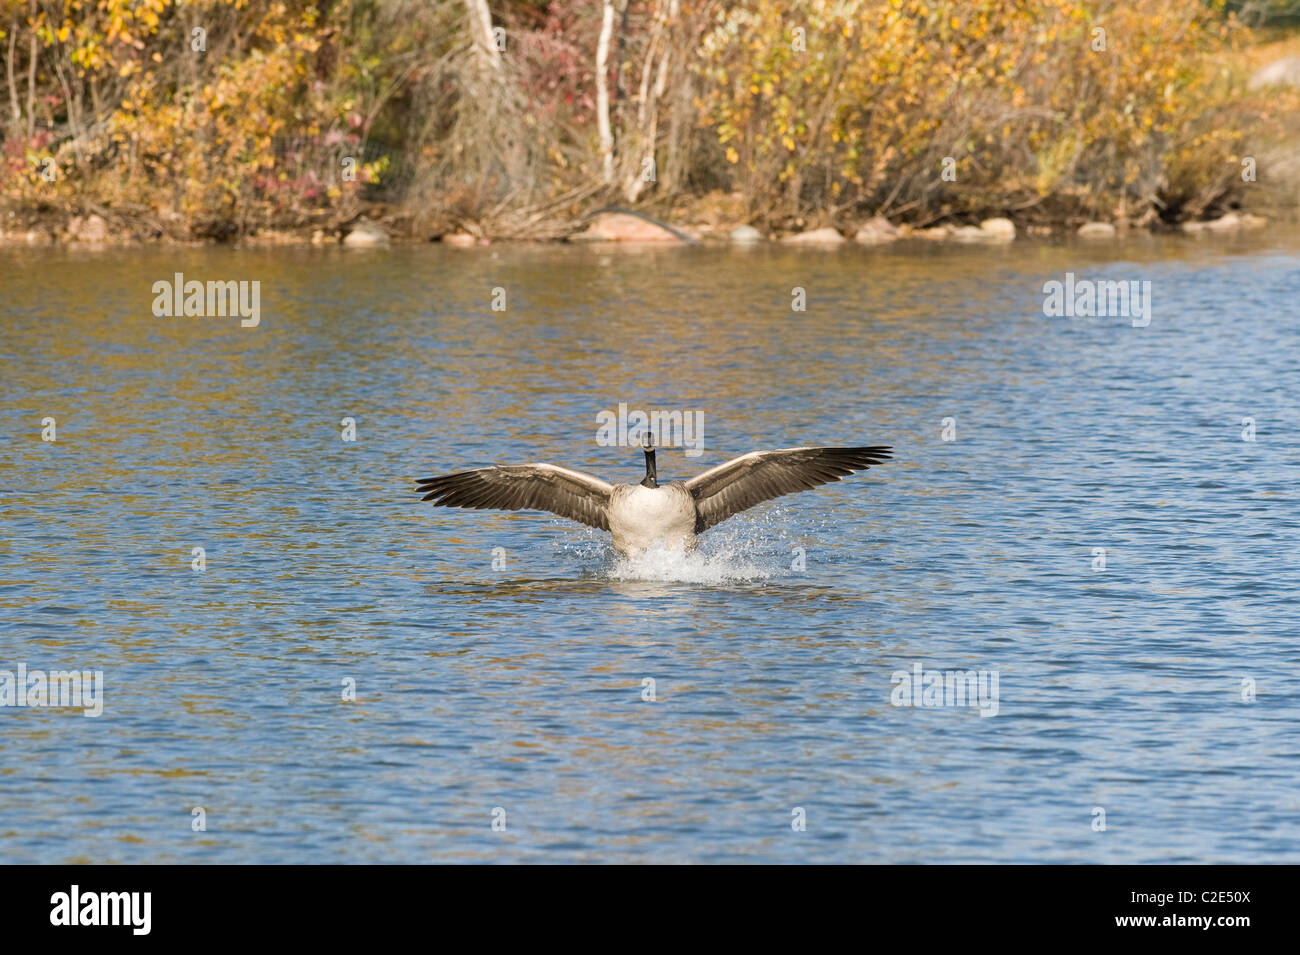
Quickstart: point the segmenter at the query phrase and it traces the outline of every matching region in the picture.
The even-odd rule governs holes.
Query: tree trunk
[[[35,113],[35,94],[37,59],[38,50],[36,35],[34,31],[30,37],[29,50],[27,105],[27,135],[29,139],[34,135]]]
[[[471,36],[475,46],[480,52],[482,60],[494,70],[499,70],[501,66],[499,52],[496,47],[492,28],[491,15],[485,0],[466,0],[470,20]]]
[[[668,19],[675,11],[677,0],[670,3],[661,0],[647,47],[640,80],[635,130],[636,148],[640,154],[625,163],[623,192],[626,200],[631,204],[637,200],[646,183],[643,177],[647,157],[654,163],[656,150],[658,121],[658,103],[663,97],[667,68],[672,51],[670,44],[659,57],[660,48],[664,41]],[[657,60],[658,72],[655,84],[650,83]],[[655,169],[656,182],[659,171]]]
[[[6,64],[6,72],[11,111],[11,127],[15,133],[21,120],[21,109],[19,104],[14,67],[18,23],[16,17],[11,24],[9,32],[8,53]]]
[[[613,139],[610,121],[610,98],[608,84],[608,65],[610,45],[615,13],[613,0],[603,0],[603,20],[596,53],[597,121],[602,163],[602,177],[606,186],[614,182]]]

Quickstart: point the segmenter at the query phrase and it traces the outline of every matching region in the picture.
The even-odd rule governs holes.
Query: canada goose
[[[717,466],[685,482],[674,482],[662,487],[658,483],[653,438],[647,433],[642,440],[647,475],[638,485],[612,484],[584,473],[545,463],[514,466],[495,466],[418,481],[417,492],[441,507],[544,510],[610,532],[615,549],[632,556],[658,541],[670,548],[693,549],[700,533],[765,500],[816,487],[890,459],[891,447],[818,448],[808,447],[751,452]]]

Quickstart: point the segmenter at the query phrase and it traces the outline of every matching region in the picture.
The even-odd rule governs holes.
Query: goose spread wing
[[[710,469],[685,483],[687,490],[694,496],[697,506],[696,534],[701,532],[758,503],[784,495],[813,488],[890,459],[891,448],[876,446],[851,448],[796,448],[751,452]]]
[[[482,509],[543,510],[608,531],[608,506],[613,486],[590,475],[549,464],[531,464],[516,466],[495,466],[418,481],[417,493],[425,495],[422,499],[440,506]]]

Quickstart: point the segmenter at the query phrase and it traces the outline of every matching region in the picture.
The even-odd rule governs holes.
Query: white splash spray
[[[595,535],[572,548],[574,555],[585,562],[603,560],[606,566],[598,575],[613,581],[646,581],[722,585],[803,576],[791,568],[791,553],[787,538],[779,532],[786,528],[774,509],[772,513],[755,518],[732,522],[701,537],[697,549],[688,553],[665,547],[654,547],[633,557],[618,554],[609,544],[607,537]]]

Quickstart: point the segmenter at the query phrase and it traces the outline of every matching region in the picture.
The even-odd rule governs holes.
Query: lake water
[[[0,250],[0,669],[103,671],[102,716],[36,706],[0,708],[0,858],[7,862],[1300,862],[1300,453],[1300,232],[1262,237],[836,250],[523,248]],[[640,451],[596,443],[597,415],[620,405],[703,414],[703,453],[660,452],[660,481],[686,477],[746,450],[809,444],[892,444],[895,460],[832,486],[758,506],[707,533],[697,554],[618,560],[602,533],[543,514],[447,510],[417,501],[412,479],[495,463],[550,461],[626,482],[642,478]],[[185,279],[260,281],[260,325],[244,329],[237,318],[155,318],[153,283]],[[1151,320],[1045,316],[1043,283],[1076,279],[1151,281]],[[996,716],[969,705],[893,706],[899,686],[917,668],[997,675]]]

